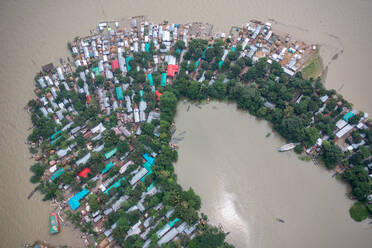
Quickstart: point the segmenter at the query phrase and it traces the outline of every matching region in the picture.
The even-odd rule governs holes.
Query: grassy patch
[[[305,155],[301,155],[300,157],[299,155],[299,159],[302,161],[307,161],[305,162],[311,161],[311,157]]]
[[[268,132],[265,137],[266,137],[266,138],[270,136],[271,134],[272,133]]]
[[[365,220],[368,216],[369,214],[367,209],[365,205],[362,203],[358,201],[354,203],[354,204],[349,210],[350,215],[355,221],[359,222]]]
[[[323,70],[322,66],[321,59],[318,53],[315,53],[308,61],[305,66],[303,70],[302,69],[302,74],[305,79],[309,79],[311,78],[315,79],[321,76],[322,70]]]
[[[30,147],[29,150],[30,153],[32,154],[36,154],[38,151],[38,149]]]

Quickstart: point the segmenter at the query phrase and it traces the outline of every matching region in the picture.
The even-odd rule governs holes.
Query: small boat
[[[286,144],[281,147],[280,147],[279,151],[282,152],[291,150],[295,148],[296,144],[294,143],[290,143]]]
[[[282,219],[278,218],[276,220],[281,223],[285,223],[286,222]]]
[[[55,234],[59,232],[60,231],[58,217],[56,213],[54,212],[52,212],[49,217],[50,219],[50,234]]]

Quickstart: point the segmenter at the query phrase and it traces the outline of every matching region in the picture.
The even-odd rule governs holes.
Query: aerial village
[[[173,120],[167,105],[176,104],[166,91],[180,91],[176,81],[179,74],[209,88],[220,84],[229,86],[232,77],[224,75],[234,71],[233,66],[240,65],[235,76],[243,79],[253,65],[258,66],[263,63],[281,69],[282,73],[272,77],[273,88],[284,80],[292,80],[317,51],[317,47],[300,41],[293,41],[289,35],[283,36],[274,33],[270,23],[252,21],[240,28],[234,27],[229,34],[222,33],[212,34],[212,26],[208,24],[192,23],[183,25],[166,23],[156,24],[147,21],[141,16],[126,22],[102,22],[89,36],[76,38],[67,44],[72,56],[58,66],[48,63],[36,77],[36,98],[27,104],[35,128],[29,138],[30,150],[37,163],[32,170],[35,174],[31,181],[40,182],[39,188],[46,200],[53,199],[57,204],[53,233],[58,233],[68,220],[83,231],[86,246],[109,247],[120,247],[129,242],[137,247],[162,247],[173,242],[181,245],[172,247],[201,247],[189,245],[205,232],[208,225],[205,216],[199,217],[200,199],[192,190],[183,191],[177,183],[173,168],[168,168],[159,164],[171,164],[177,160],[177,141],[171,138],[175,131]],[[295,150],[315,159],[323,156],[325,161],[329,140],[341,150],[342,159],[328,163],[340,175],[354,166],[344,161],[351,158],[363,165],[364,174],[372,178],[372,165],[370,151],[371,135],[368,114],[353,110],[350,104],[334,92],[327,90],[315,83],[311,88],[312,97],[297,89],[287,101],[291,113],[306,109],[306,113],[311,115],[304,129],[306,142],[285,135],[286,130],[278,132],[295,144]],[[255,103],[267,114],[272,113],[282,103],[262,94]],[[192,48],[194,40],[204,40],[202,54],[187,54]],[[208,52],[217,41],[222,43],[221,54],[208,59]],[[253,111],[256,116],[274,121],[257,109]],[[359,200],[366,196],[372,202],[371,187]],[[215,62],[215,67],[203,67],[209,60]],[[311,137],[309,130],[316,127],[319,132]],[[315,102],[316,109],[308,112],[309,104]],[[204,99],[214,98],[206,93]],[[251,106],[240,106],[250,111]],[[279,129],[287,127],[278,124]],[[220,228],[212,233],[222,232]],[[188,96],[187,92],[180,95]]]

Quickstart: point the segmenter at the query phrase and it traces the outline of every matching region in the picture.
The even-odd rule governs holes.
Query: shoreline
[[[67,84],[67,80],[61,80],[65,78],[64,74],[70,73],[72,76],[69,77],[72,78],[72,80],[69,79],[70,87],[74,87],[75,90],[77,91],[79,90],[86,95],[87,98],[87,109],[89,109],[90,104],[89,102],[91,99],[93,99],[92,101],[94,102],[96,99],[93,98],[96,98],[96,93],[93,95],[90,94],[91,91],[95,92],[97,89],[89,87],[89,84],[87,84],[87,79],[86,78],[87,76],[92,77],[90,80],[92,80],[93,77],[93,83],[98,83],[98,78],[99,78],[100,74],[102,74],[101,77],[103,77],[102,81],[105,81],[108,82],[108,87],[105,86],[104,88],[98,89],[98,99],[100,98],[100,93],[99,93],[102,89],[104,92],[106,91],[106,94],[109,93],[110,95],[115,94],[115,90],[113,90],[115,88],[115,85],[111,81],[113,80],[109,80],[114,78],[114,76],[117,76],[119,79],[120,73],[117,72],[116,69],[121,70],[122,76],[127,74],[123,74],[128,72],[129,73],[131,66],[128,66],[129,60],[125,62],[127,63],[126,67],[121,67],[120,65],[120,52],[118,50],[117,53],[119,57],[119,64],[116,64],[117,62],[112,62],[112,64],[108,66],[116,67],[116,69],[114,68],[111,73],[111,69],[108,69],[109,67],[107,66],[106,69],[104,67],[101,73],[98,74],[94,72],[93,74],[93,67],[95,68],[94,66],[88,67],[93,64],[94,62],[90,62],[88,61],[90,64],[84,65],[84,59],[83,58],[85,57],[85,59],[90,59],[91,57],[90,53],[89,53],[88,48],[85,51],[85,47],[84,45],[80,47],[80,51],[75,47],[80,46],[79,43],[76,42],[71,45],[71,49],[74,54],[74,48],[78,50],[76,50],[77,52],[75,52],[75,58],[76,56],[79,56],[80,59],[75,60],[76,74],[74,75],[75,72],[70,63],[68,66],[63,66],[62,70],[61,67],[56,67],[59,68],[60,70],[57,69],[58,73],[52,73],[52,71],[54,68],[52,69],[45,69],[45,71],[49,71],[42,74],[44,76],[45,80],[43,79],[42,82],[40,82],[40,78],[44,78],[39,76],[35,77],[35,81],[40,84],[41,88],[39,88],[39,91],[36,93],[39,94],[40,101],[43,102],[42,98],[42,94],[41,95],[39,93],[45,93],[43,92],[43,88],[49,88],[49,87],[43,87],[43,83],[46,86],[44,81],[46,81],[50,86],[51,92],[48,92],[49,95],[46,94],[45,102],[48,98],[52,106],[53,104],[53,99],[57,99],[57,91],[60,90],[58,86],[63,84],[66,91],[67,88],[70,88],[68,86],[66,87]],[[47,182],[49,179],[47,179],[49,176],[53,176],[56,171],[59,168],[59,171],[63,168],[63,166],[57,166],[58,164],[59,158],[55,156],[56,151],[57,153],[61,151],[61,147],[58,147],[58,145],[65,146],[61,144],[61,141],[56,142],[57,139],[59,138],[56,138],[56,140],[53,139],[53,136],[59,132],[55,133],[51,136],[47,156],[44,152],[44,157],[45,162],[47,161],[51,167],[56,166],[55,170],[53,169],[53,172],[50,170],[50,173],[42,175],[43,179],[42,180]],[[118,145],[120,142],[121,146],[127,147],[124,150],[128,150],[127,152],[129,153],[129,146],[131,146],[132,144],[133,139],[135,139],[134,137],[140,137],[141,133],[138,135],[136,134],[136,136],[132,136],[132,134],[127,135],[128,130],[127,131],[121,131],[120,129],[120,125],[118,126],[119,128],[117,128],[118,132],[116,132],[115,126],[111,128],[114,130],[116,135],[120,135],[122,133],[122,137],[124,137],[124,143],[122,141],[119,141]],[[69,118],[68,118],[61,112],[58,114],[55,113],[52,109],[53,112],[50,112],[48,107],[48,111],[44,108],[46,112],[46,115],[44,111],[40,110],[42,114],[44,114],[46,118],[49,118],[50,116],[53,116],[54,120],[57,122],[58,125],[58,122],[61,122],[66,117],[67,119],[72,119],[70,120],[70,124],[72,122],[73,118],[68,114]],[[141,130],[141,127],[140,124],[137,125],[137,123],[141,123],[139,121],[136,122],[136,112],[134,112],[134,122],[136,124],[132,125],[132,124],[127,124],[127,122],[125,121],[125,118],[128,118],[128,116],[125,116],[126,114],[123,115],[123,117],[121,117],[121,114],[117,115],[116,119],[118,119],[118,116],[120,116],[119,119],[123,118],[122,119],[124,123],[127,124],[126,127],[124,127],[124,129],[130,127],[130,130],[140,132],[138,131],[140,129]],[[167,78],[165,79],[165,85],[158,85],[159,86],[159,90],[163,92],[164,95],[166,93],[170,91],[167,91],[167,88],[168,86],[165,86],[165,85],[169,85],[170,88],[173,85],[174,82],[173,80],[176,80],[176,77],[174,76],[174,74],[170,76],[167,75]],[[114,106],[114,102],[116,102],[116,105],[124,103],[123,99],[123,89],[121,89],[121,87],[116,87],[116,98],[112,97],[112,101]],[[76,151],[76,155],[75,154],[69,159],[69,162],[66,163],[69,164],[71,161],[74,162],[74,161],[78,163],[79,161],[83,161],[82,164],[85,164],[90,159],[90,155],[88,157],[87,161],[84,160],[85,156],[80,156],[84,154],[80,154],[79,150]],[[47,78],[47,76],[44,75],[56,75],[55,80],[58,80],[62,82],[61,84],[54,86],[56,84],[52,81],[51,83]],[[194,70],[187,70],[190,71],[190,75],[193,77],[194,81],[195,79],[199,80],[201,78],[197,79],[198,76],[205,76],[203,75],[198,75],[198,71],[194,72]],[[125,87],[123,86],[124,89],[124,94],[126,89],[127,90],[129,86],[129,90],[132,87],[130,86],[132,84],[132,79],[131,82],[128,82],[125,79],[123,79],[123,85],[127,84],[128,86]],[[105,112],[105,111],[109,111],[108,113],[112,112],[110,110],[106,110],[107,107],[105,106],[102,108],[103,105],[107,105],[103,103],[104,100],[102,100],[102,103],[100,102],[101,100],[99,100],[99,105],[101,105],[101,112],[102,110]],[[137,49],[135,44],[136,44],[136,41],[130,41],[133,42],[133,47],[129,48],[132,49],[133,48],[134,53],[139,50],[139,44],[137,43]],[[152,159],[149,158],[148,155],[146,156],[143,155],[143,159],[147,160],[147,162],[149,162],[149,159],[152,161],[154,161],[156,156],[151,155],[153,156]],[[142,32],[142,26],[139,27],[137,24],[133,26],[135,31],[137,27],[137,32]],[[93,131],[94,128],[91,128],[91,131],[87,130],[83,133],[81,137],[85,137],[85,135],[87,135],[87,132],[96,133]],[[180,51],[178,56],[180,56],[180,64],[184,55],[184,53],[181,53],[182,50],[185,49],[185,48],[180,49]],[[117,147],[111,150],[106,150],[105,156],[110,152],[110,153],[115,150],[115,152],[113,152],[115,155]],[[232,45],[227,42],[228,46],[226,48],[231,48],[232,51],[231,53],[235,52],[235,50],[233,49],[234,45]],[[287,74],[293,77],[295,72],[291,71],[290,69],[285,69],[288,70]],[[102,175],[99,175],[99,180],[101,179],[107,179],[107,176],[102,173]],[[244,52],[244,48],[243,48],[242,54],[243,54],[242,57],[249,56],[248,50],[247,52]],[[183,42],[186,43],[186,41],[191,43],[190,37],[183,38],[184,40]],[[153,110],[151,112],[159,115],[160,116],[160,111],[159,110]],[[148,150],[147,152],[153,154],[158,154],[151,149],[147,149]],[[72,111],[68,111],[72,113],[72,115],[76,115],[77,111],[73,108]],[[73,130],[71,130],[71,136],[70,137],[74,137],[73,139],[78,138],[78,136],[75,137]],[[41,143],[45,142],[45,140],[41,140],[40,142],[40,139],[39,140],[34,139],[35,143],[36,141],[39,142],[40,145]],[[161,51],[162,48],[164,50],[167,47],[163,48],[160,45],[159,48],[156,48],[160,50],[160,54],[164,52]],[[142,99],[141,91],[139,91],[139,93],[141,95],[141,101],[138,101],[141,109],[141,103],[143,100]],[[114,163],[120,164],[121,160],[117,160],[117,159],[112,160],[114,161]],[[132,185],[139,187],[139,186],[136,185],[140,185],[141,183],[134,182]],[[142,85],[140,87],[144,87],[142,88],[142,95],[144,90],[146,90],[146,86]],[[168,65],[168,70],[169,70],[169,61],[165,64],[165,59],[164,59],[164,67],[165,65]],[[106,120],[107,118],[103,118],[101,120],[104,121],[106,123],[111,119]],[[138,113],[138,106],[136,104],[133,105],[134,108],[137,109],[137,113]],[[222,59],[221,67],[225,65],[224,59]],[[174,104],[170,99],[172,99],[173,96],[171,94],[168,94],[171,102]],[[93,192],[98,192],[97,188],[93,187]],[[201,30],[196,30],[196,34],[203,32]],[[198,69],[201,70],[201,68],[199,64],[196,67],[195,69]],[[89,155],[90,154],[89,150],[92,150],[93,147],[90,148],[87,146]],[[125,165],[122,165],[123,167],[120,167],[120,166],[114,166],[119,169],[123,168]],[[174,107],[170,108],[171,113],[174,112]],[[306,64],[306,62],[299,62],[302,63],[302,66],[300,66],[300,68]],[[150,172],[150,169],[145,167],[146,172]],[[81,180],[84,182],[84,180],[81,177],[78,179],[80,183]],[[223,39],[226,38],[225,36],[222,36],[222,34],[219,34],[220,37],[223,38]],[[164,106],[160,105],[159,106],[161,110],[163,110]],[[253,22],[253,24],[256,24],[256,29],[257,30],[258,25],[261,25]],[[99,216],[101,216],[102,220],[106,218],[104,217],[99,213]],[[249,66],[246,66],[244,68],[248,68],[248,69],[253,66],[252,65]],[[204,63],[204,61],[202,61],[202,59],[198,60],[200,63]],[[179,69],[178,64],[174,64],[177,65],[177,69],[176,72],[181,69]],[[165,54],[169,54],[167,53],[168,51],[170,52],[169,47],[168,50],[165,51]],[[260,63],[260,60],[257,58],[256,63]],[[93,135],[87,136],[88,138],[84,138],[84,139],[88,139],[89,142],[89,137],[91,137]],[[136,160],[139,161],[139,158],[132,158],[133,160]],[[104,26],[103,30],[106,30],[107,24]],[[78,41],[82,42],[81,44],[83,44],[84,41],[82,39]],[[128,103],[127,104],[126,108],[128,110],[131,106],[128,107]],[[132,95],[132,101],[135,102],[133,95]],[[151,85],[152,77],[151,77],[151,81],[149,77],[150,85]],[[55,142],[57,145],[57,147],[53,147]],[[67,146],[72,150],[72,149],[75,149],[73,147]],[[50,189],[44,188],[44,190],[49,191]],[[203,232],[198,233],[198,235],[204,235],[202,234]],[[165,68],[163,68],[163,64],[161,68],[162,70],[165,70]],[[103,221],[99,222],[101,225],[103,225]],[[177,54],[172,54],[171,56],[176,56]],[[48,114],[48,111],[53,114],[51,115]],[[70,130],[70,127],[66,128],[66,130]],[[77,131],[79,134],[81,127],[79,128],[79,130]],[[138,74],[134,74],[134,77],[139,75]],[[108,30],[110,34],[112,29]],[[97,57],[100,57],[101,56],[100,54],[97,55]],[[147,88],[149,91],[151,91],[151,88]],[[125,152],[122,153],[122,155],[127,154]],[[135,168],[132,168],[132,171],[135,171]],[[120,180],[116,182],[119,182],[119,187],[120,187]],[[139,221],[141,226],[141,217]],[[226,56],[228,55],[229,52],[227,51]],[[129,97],[130,95],[125,95],[126,97]],[[266,107],[267,109],[270,109],[271,107]],[[173,117],[173,115],[170,115],[169,119],[171,117]],[[106,157],[106,161],[107,159],[110,159],[111,156],[109,158]],[[151,176],[151,178],[155,180],[156,179]],[[205,48],[205,51],[207,51],[208,48]],[[77,105],[78,102],[75,102],[75,105]],[[44,103],[44,106],[49,105]],[[37,112],[34,109],[33,113]],[[169,143],[171,140],[164,143]],[[126,158],[125,156],[123,160],[125,161]],[[80,61],[79,63],[76,63],[76,61]],[[99,63],[97,69],[99,70]],[[106,124],[106,125],[110,126],[111,124]],[[231,57],[233,58],[234,55],[231,55]],[[283,69],[286,68],[284,66],[282,67]],[[161,136],[160,141],[163,139]],[[192,30],[192,24],[190,29]],[[101,127],[98,128],[98,130],[101,129]],[[48,135],[46,135],[46,137],[43,138],[47,138]],[[129,143],[126,146],[125,143]],[[78,146],[82,146],[79,143]],[[83,146],[83,150],[86,150]],[[242,67],[239,72],[243,69]],[[168,24],[163,24],[163,26]],[[129,51],[129,56],[131,52]],[[284,56],[285,51],[282,56]],[[169,57],[168,59],[173,59]],[[97,75],[93,76],[95,73]],[[120,80],[117,79],[119,83]],[[118,90],[118,88],[120,88],[121,90]],[[126,99],[126,102],[128,102],[128,100]],[[150,101],[150,99],[147,99],[148,101]],[[155,107],[157,103],[155,102]],[[155,194],[158,194],[159,192],[157,192]],[[271,25],[267,27],[270,27],[271,28]],[[141,28],[141,31],[138,30]],[[262,56],[261,57],[266,57],[266,56]],[[177,60],[177,57],[174,59]],[[228,62],[230,59],[227,59]],[[240,76],[243,76],[243,74],[240,75]],[[147,81],[147,78],[144,79]],[[62,150],[67,149],[63,148]],[[112,168],[110,167],[109,171]],[[86,212],[89,212],[89,210],[86,211]],[[115,31],[114,31],[114,35],[115,35]],[[164,42],[164,38],[163,38],[163,42]],[[144,50],[146,50],[144,46]],[[224,70],[228,70],[228,69],[224,69]],[[159,127],[162,128],[161,125]],[[83,141],[79,141],[80,143]],[[86,142],[84,141],[84,145]],[[62,158],[65,156],[64,154]],[[252,56],[255,54],[253,53]],[[125,59],[130,58],[128,57]],[[81,62],[82,59],[83,63]],[[111,82],[112,86],[110,85]],[[97,126],[102,125],[100,124]],[[53,163],[50,162],[54,161]],[[137,170],[141,171],[140,169]],[[110,185],[109,183],[107,186]],[[93,38],[95,35],[93,35]],[[87,40],[84,38],[84,40]],[[164,43],[164,44],[167,44],[167,43]],[[84,48],[84,50],[81,49]],[[225,49],[225,52],[227,49]],[[257,55],[258,55],[258,52],[257,52]],[[170,55],[167,55],[167,56],[170,56]],[[103,60],[105,60],[103,57]],[[288,61],[289,61],[289,58],[288,58]],[[85,61],[85,64],[87,61]],[[270,64],[274,62],[269,63]],[[159,65],[159,68],[160,68],[160,65]],[[218,71],[219,68],[216,71]],[[125,69],[128,71],[125,71]],[[63,70],[65,70],[64,73]],[[105,77],[102,76],[105,75]],[[97,77],[96,80],[95,77]],[[155,90],[155,87],[154,87],[154,90]],[[71,105],[74,106],[74,104]],[[118,111],[118,113],[121,113]],[[91,116],[91,119],[93,116]],[[263,116],[260,117],[263,118]],[[143,123],[145,120],[143,120]],[[150,121],[150,124],[151,124],[151,121]],[[142,126],[144,128],[145,126]],[[54,130],[54,131],[57,131],[57,130]],[[129,137],[132,136],[132,138]],[[165,139],[165,141],[168,139]],[[128,140],[128,142],[125,140]],[[94,143],[94,142],[91,142],[91,143]],[[59,150],[57,148],[60,148]],[[66,152],[69,153],[69,151]],[[49,158],[52,157],[52,159]],[[138,168],[141,168],[140,166]],[[116,174],[113,174],[113,176]],[[67,186],[66,183],[65,186]],[[116,195],[113,195],[113,197]],[[66,200],[66,198],[63,199]],[[87,86],[84,85],[86,84]],[[66,126],[69,124],[65,125]],[[76,181],[77,179],[74,180]],[[64,184],[61,185],[63,186]],[[92,200],[93,203],[94,201]],[[242,30],[244,30],[244,28]],[[270,39],[270,37],[268,39]],[[306,47],[306,45],[304,45]],[[293,50],[293,48],[291,48]],[[193,56],[193,54],[191,56]],[[80,75],[78,73],[80,73]],[[163,81],[163,79],[161,79]],[[90,83],[92,83],[92,81]],[[124,109],[124,107],[122,107]],[[172,144],[170,144],[172,146]],[[70,167],[72,167],[72,165]],[[64,173],[64,171],[62,173]],[[184,219],[186,221],[186,219]],[[324,102],[325,102],[327,99]]]

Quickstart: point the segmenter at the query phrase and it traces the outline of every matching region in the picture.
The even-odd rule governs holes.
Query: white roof
[[[165,224],[161,229],[156,232],[157,237],[159,238],[161,237],[171,229],[171,227],[167,224]]]
[[[87,154],[76,162],[77,165],[83,164],[87,163],[91,156],[91,154],[89,153]]]
[[[143,168],[130,180],[130,184],[132,185],[139,181],[142,177],[146,175],[149,172],[144,168]]]
[[[325,96],[321,96],[320,99],[323,103],[326,101],[327,101],[328,97],[327,95],[323,95]]]
[[[348,124],[349,125],[347,125],[336,133],[336,135],[339,139],[340,138],[353,129],[353,126],[352,126]]]
[[[55,165],[51,167],[50,166],[49,170],[52,174],[53,173],[57,170],[57,165]]]
[[[102,123],[99,124],[95,127],[90,130],[94,133],[101,133],[106,130],[106,129]]]
[[[56,152],[59,158],[63,157],[71,150],[69,147],[65,149],[61,149]]]
[[[173,239],[178,235],[178,231],[174,228],[171,230],[160,239],[157,243],[160,247],[163,244],[167,243]]]
[[[121,167],[119,171],[120,174],[123,174],[131,164],[135,164],[134,163],[133,161],[130,161],[128,162]]]
[[[342,119],[340,119],[340,120],[336,122],[336,127],[339,129],[341,129],[347,125],[348,123]]]

